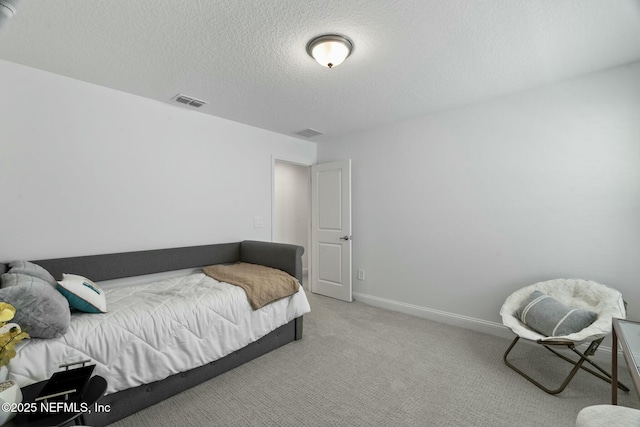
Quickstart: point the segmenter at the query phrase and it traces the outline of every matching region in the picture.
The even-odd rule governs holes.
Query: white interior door
[[[351,233],[351,159],[341,161],[315,165],[311,169],[311,207],[312,213],[311,230],[311,288],[312,292],[351,302],[352,298],[352,267],[351,254],[352,250]]]

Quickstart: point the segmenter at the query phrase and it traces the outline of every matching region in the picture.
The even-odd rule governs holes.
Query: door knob
[[[339,238],[342,240],[343,240],[347,241],[351,239],[351,236],[346,235],[346,236]]]

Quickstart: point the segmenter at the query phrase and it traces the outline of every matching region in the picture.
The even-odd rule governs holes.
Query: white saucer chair
[[[625,303],[620,292],[605,285],[592,281],[577,279],[554,279],[527,286],[516,291],[507,298],[500,311],[503,323],[517,335],[502,357],[506,365],[549,394],[557,394],[563,391],[578,371],[582,369],[610,383],[612,376],[588,357],[593,355],[602,341],[612,330],[612,318],[626,318]],[[533,291],[538,291],[555,299],[554,303],[559,302],[572,311],[575,309],[595,312],[597,316],[593,323],[577,331],[556,336],[539,333],[522,322],[516,313],[523,308],[523,304],[532,297]],[[554,389],[547,388],[508,361],[507,357],[520,338],[536,342],[574,366],[558,388]],[[573,360],[552,348],[567,347],[580,358]],[[575,347],[580,343],[590,343],[583,353]],[[619,388],[628,392],[628,388],[619,382]],[[596,371],[584,365],[585,361],[597,370]],[[570,314],[566,314],[559,322],[558,326]]]

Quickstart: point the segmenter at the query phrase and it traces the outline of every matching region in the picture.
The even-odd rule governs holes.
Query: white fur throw
[[[612,318],[626,318],[626,312],[622,296],[619,291],[597,282],[579,279],[554,279],[527,286],[516,291],[507,298],[500,311],[503,324],[508,327],[517,335],[523,338],[536,341],[565,340],[576,342],[598,339],[611,333],[612,325]],[[516,316],[516,312],[527,298],[536,290],[549,295],[566,305],[580,309],[593,311],[598,314],[597,319],[588,327],[578,332],[566,335],[548,337],[537,332],[524,325]]]

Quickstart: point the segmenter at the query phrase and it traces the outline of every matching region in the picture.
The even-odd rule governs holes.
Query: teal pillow
[[[522,304],[520,308],[516,311],[516,316],[526,325],[532,329],[548,337],[559,336],[564,336],[581,331],[595,321],[598,314],[592,311],[574,308],[564,304],[552,297],[539,291],[534,291]]]
[[[68,300],[70,306],[80,311],[88,313],[103,313],[107,312],[106,303],[106,299],[104,291],[92,281],[82,276],[70,274],[63,274],[63,279],[58,282],[57,290]]]

